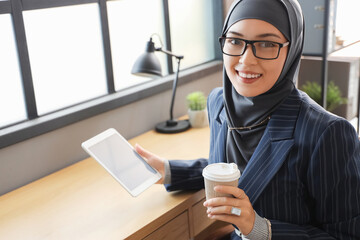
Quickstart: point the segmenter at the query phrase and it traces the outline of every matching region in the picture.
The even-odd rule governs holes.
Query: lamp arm
[[[179,73],[180,67],[180,61],[185,57],[181,55],[176,55],[169,51],[165,50],[164,51],[161,47],[159,48],[155,48],[155,51],[159,51],[176,58],[178,63],[177,68],[175,75],[175,78],[173,82],[172,97],[170,107],[170,118],[168,121],[168,125],[170,125],[174,124],[173,115],[173,109],[176,92],[177,85]]]
[[[173,119],[173,112],[174,100],[175,98],[177,85],[179,73],[180,66],[180,62],[182,58],[177,58],[177,64],[178,62],[177,68],[176,75],[175,73],[175,78],[173,83],[172,96],[170,108],[170,121],[174,120]]]
[[[162,48],[155,48],[155,51],[159,51],[171,56],[172,56],[178,59],[182,59],[185,57],[181,55],[176,55],[171,52],[167,50],[163,50]]]

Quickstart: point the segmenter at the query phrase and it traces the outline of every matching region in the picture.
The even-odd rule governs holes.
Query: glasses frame
[[[278,59],[281,48],[288,46],[290,43],[291,42],[280,43],[272,41],[262,40],[248,40],[240,38],[221,36],[223,37],[219,37],[219,41],[221,48],[222,53],[229,56],[242,56],[246,52],[248,45],[251,45],[251,48],[254,56],[257,58],[265,60],[273,60]],[[276,57],[272,58],[266,58],[258,57],[256,54],[256,49],[254,45],[254,43],[258,43],[256,42],[267,42],[275,44],[279,46],[278,52]],[[223,41],[227,39],[231,39],[240,40],[245,42],[245,46],[242,53],[240,54],[229,54],[224,52],[223,49],[224,48]]]

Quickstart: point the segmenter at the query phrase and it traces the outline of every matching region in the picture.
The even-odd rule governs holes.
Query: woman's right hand
[[[142,156],[148,163],[160,173],[162,177],[157,183],[158,184],[163,184],[164,181],[165,169],[164,165],[165,159],[161,158],[154,154],[146,150],[139,145],[137,144],[135,144],[135,148],[136,152]]]

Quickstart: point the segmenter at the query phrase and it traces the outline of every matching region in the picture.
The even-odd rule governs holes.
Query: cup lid
[[[210,180],[215,181],[224,181],[226,182],[235,180],[239,178],[240,176],[240,172],[237,165],[234,163],[229,163],[231,164],[225,163],[213,163],[215,164],[210,164],[204,168],[202,173],[204,177]]]

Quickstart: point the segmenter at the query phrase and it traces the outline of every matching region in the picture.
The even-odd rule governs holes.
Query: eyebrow
[[[282,38],[278,35],[273,33],[262,33],[264,34],[260,34],[255,37],[257,37],[261,38],[270,37],[275,37],[280,39]],[[232,31],[227,32],[241,37],[244,37],[244,35],[240,33]]]

